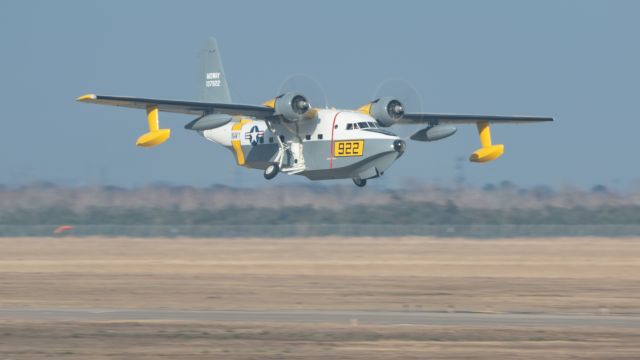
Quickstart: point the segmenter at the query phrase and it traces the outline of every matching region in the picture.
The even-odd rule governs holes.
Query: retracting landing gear
[[[367,180],[365,179],[358,178],[354,178],[352,179],[355,185],[359,187],[363,187],[366,186],[367,182]]]
[[[279,150],[275,160],[278,164],[278,170],[291,175],[299,173],[306,169],[303,154],[303,145],[299,142],[293,141],[289,143],[285,143],[278,137],[276,137],[279,146]],[[287,161],[285,163],[285,157]]]
[[[303,145],[300,138],[295,138],[288,142],[285,142],[284,137],[279,135],[277,130],[270,121],[266,123],[269,129],[275,136],[279,148],[276,156],[274,160],[278,165],[270,165],[265,171],[264,175],[266,179],[271,179],[276,176],[279,171],[290,175],[297,174],[306,170],[303,151]]]
[[[280,168],[278,164],[273,164],[271,165],[270,165],[265,169],[264,174],[265,179],[270,180],[274,178],[279,172],[280,170]]]

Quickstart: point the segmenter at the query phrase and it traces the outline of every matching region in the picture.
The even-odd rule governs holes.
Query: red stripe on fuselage
[[[340,113],[341,112],[336,112],[336,113],[333,120],[331,135],[330,152],[330,168],[331,170],[333,166],[334,150],[334,135],[335,125],[337,117]]]

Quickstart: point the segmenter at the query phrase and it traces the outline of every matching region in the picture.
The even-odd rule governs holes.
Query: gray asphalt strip
[[[456,312],[452,313],[438,312],[429,312],[351,311],[295,310],[249,310],[245,311],[223,310],[159,310],[137,309],[45,309],[23,308],[0,308],[0,320],[73,320],[96,321],[143,320],[200,321],[284,322],[301,323],[352,323],[356,321],[361,324],[416,325],[473,325],[480,326],[491,325],[514,326],[594,326],[640,328],[640,316],[578,314],[574,315],[555,314],[485,313]]]

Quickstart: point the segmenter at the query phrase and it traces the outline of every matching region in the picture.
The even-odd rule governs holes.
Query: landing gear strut
[[[265,169],[264,174],[265,179],[270,180],[274,178],[279,172],[280,169],[278,165],[276,164],[271,164]]]
[[[352,179],[355,185],[359,187],[363,187],[366,186],[367,182],[367,180],[366,179],[354,178]]]

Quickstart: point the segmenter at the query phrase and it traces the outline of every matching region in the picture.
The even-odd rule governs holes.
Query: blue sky
[[[637,158],[640,123],[640,44],[639,1],[458,1],[416,2],[274,1],[270,2],[156,1],[4,1],[0,3],[0,94],[3,104],[0,137],[0,183],[13,184],[42,180],[71,185],[106,183],[128,186],[159,182],[204,186],[214,183],[247,186],[264,184],[261,172],[236,167],[230,152],[182,128],[190,117],[161,113],[161,125],[174,129],[170,141],[154,149],[135,148],[135,138],[146,130],[145,117],[142,111],[78,104],[73,99],[86,92],[159,98],[198,99],[198,52],[208,35],[217,37],[234,101],[257,104],[274,96],[284,81],[293,74],[304,74],[319,81],[331,106],[355,109],[370,99],[382,81],[392,78],[405,79],[418,91],[425,112],[496,114],[522,114],[552,116],[557,120],[554,124],[493,126],[494,142],[504,143],[507,151],[501,159],[489,164],[464,163],[463,169],[467,182],[480,185],[507,179],[522,185],[547,184],[557,186],[564,184],[626,186],[639,183],[640,169]],[[384,187],[402,186],[414,180],[447,184],[455,179],[457,158],[466,158],[479,146],[474,126],[461,126],[456,136],[433,143],[410,143],[407,153],[375,184]],[[309,181],[301,177],[278,176],[277,183],[296,183]]]

